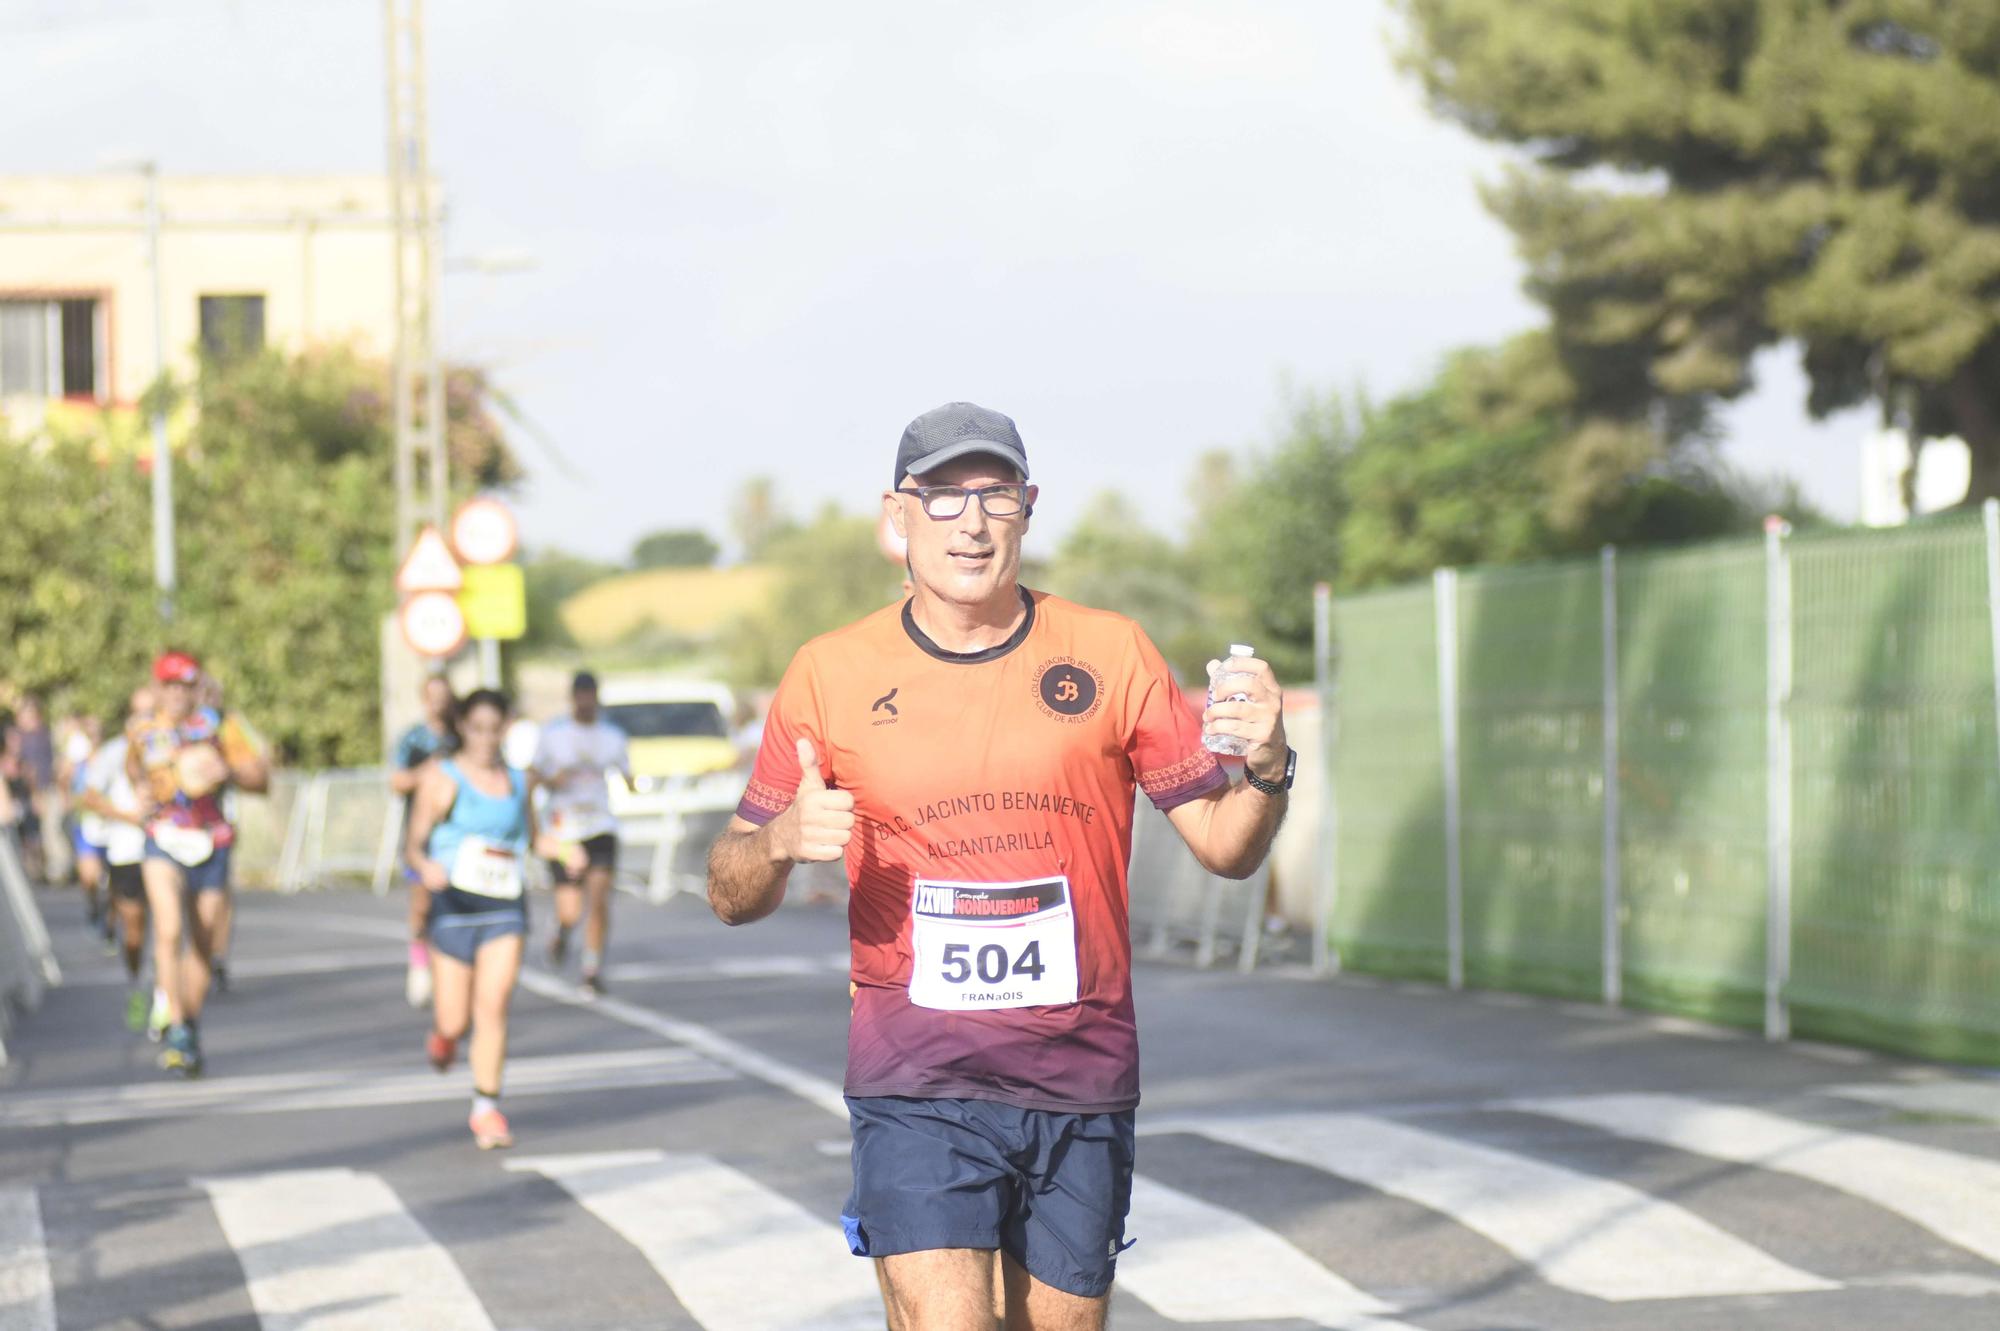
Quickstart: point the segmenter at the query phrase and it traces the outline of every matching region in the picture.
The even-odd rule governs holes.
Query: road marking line
[[[0,1127],[22,1127],[108,1123],[203,1113],[243,1114],[415,1104],[459,1099],[469,1094],[460,1076],[442,1077],[426,1069],[371,1077],[343,1069],[43,1092],[16,1092],[0,1103]],[[731,1080],[731,1071],[686,1049],[646,1049],[517,1059],[509,1062],[507,1089],[510,1096]]]
[[[554,977],[531,971],[522,971],[519,986],[553,1001],[581,1007],[626,1025],[660,1035],[733,1070],[792,1093],[845,1120],[847,1114],[844,1096],[840,1085],[795,1068],[696,1023],[682,1021],[612,997],[587,998],[574,987]]]
[[[2000,1162],[1788,1118],[1763,1111],[1662,1094],[1613,1094],[1511,1101],[1509,1107],[1583,1124],[1618,1136],[1657,1142],[1691,1153],[1798,1176],[1857,1197],[1895,1213],[1991,1261],[2000,1263]]]
[[[682,1304],[707,1331],[881,1331],[883,1313],[871,1264],[850,1255],[838,1228],[745,1175],[706,1156],[652,1151],[514,1159],[505,1163],[508,1170],[538,1173],[553,1180],[645,1256]]]
[[[821,956],[803,955],[793,956],[779,955],[719,959],[704,963],[683,963],[670,960],[640,961],[615,964],[607,969],[607,979],[618,982],[700,981],[805,977],[846,976],[851,966],[847,954]]]
[[[36,1191],[25,1187],[0,1188],[0,1325],[12,1331],[56,1331],[53,1284]]]
[[[297,953],[247,957],[229,962],[229,975],[232,981],[248,979],[281,978],[310,973],[332,973],[371,968],[401,968],[407,964],[406,954],[378,947],[313,953]],[[65,986],[131,987],[132,983],[121,968],[100,967],[66,977]]]
[[[1955,1117],[2000,1123],[2000,1082],[1948,1080],[1915,1084],[1861,1084],[1819,1088],[1822,1093],[1870,1103],[1909,1113]]]
[[[454,1260],[405,1209],[393,1190],[378,1176],[338,1167],[196,1180],[208,1193],[220,1227],[245,1272],[247,1293],[265,1331],[493,1331],[493,1324]]]
[[[1140,1176],[1134,1178],[1129,1232],[1138,1242],[1118,1260],[1117,1283],[1163,1316],[1178,1322],[1279,1321],[1295,1320],[1340,1331],[1413,1331],[1406,1324],[1378,1317],[1395,1309],[1349,1284],[1277,1234],[1239,1214]]]
[[[1789,1266],[1683,1209],[1630,1186],[1522,1156],[1372,1117],[1343,1114],[1182,1119],[1149,1126],[1149,1132],[1191,1131],[1260,1154],[1338,1175],[1438,1211],[1507,1249],[1555,1285],[1610,1301],[1625,1301],[1825,1290],[1838,1285]]]

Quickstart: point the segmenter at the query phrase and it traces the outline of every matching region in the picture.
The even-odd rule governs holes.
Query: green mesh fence
[[[1465,575],[1458,583],[1461,830],[1465,972],[1469,984],[1585,996],[1601,994],[1603,871],[1603,758],[1602,580],[1597,566],[1566,565]]]
[[[2000,1050],[2000,795],[1983,535],[1979,522],[1958,520],[1858,540],[1802,539],[1793,543],[1793,970],[1789,991],[1796,1030],[1910,1047],[1941,1055],[1991,1057]]]
[[[1795,1031],[1940,1056],[2000,1062],[2000,758],[1984,535],[1978,520],[1952,518],[1885,533],[1848,532],[1787,540],[1791,604],[1791,976],[1785,991]],[[1620,978],[1625,1002],[1751,1026],[1762,1018],[1769,884],[1766,555],[1760,543],[1730,543],[1674,552],[1620,555],[1616,564]],[[1595,560],[1571,565],[1462,575],[1457,594],[1463,940],[1468,983],[1584,996],[1600,991],[1604,860],[1602,573]],[[1336,756],[1339,879],[1330,935],[1348,967],[1437,979],[1446,973],[1445,830],[1434,589],[1428,584],[1346,598],[1334,606],[1340,724]]]
[[[1435,609],[1427,584],[1335,601],[1334,630],[1342,652],[1340,683],[1341,733],[1334,761],[1339,796],[1338,851],[1342,868],[1331,928],[1346,967],[1440,979],[1446,974],[1444,834]]]
[[[1619,557],[1617,583],[1619,730],[1619,827],[1624,995],[1628,1003],[1738,1024],[1761,1023],[1765,969],[1766,873],[1766,669],[1765,554],[1759,543]]]

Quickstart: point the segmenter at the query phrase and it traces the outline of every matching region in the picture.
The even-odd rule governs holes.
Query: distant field
[[[715,569],[666,568],[623,574],[590,586],[564,602],[559,611],[566,628],[583,648],[611,646],[649,628],[689,638],[704,638],[715,634],[728,622],[760,606],[776,584],[776,571],[760,565]]]

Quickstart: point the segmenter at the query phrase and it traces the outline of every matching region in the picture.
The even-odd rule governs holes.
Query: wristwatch
[[[1266,781],[1245,767],[1245,780],[1253,787],[1265,795],[1276,796],[1289,791],[1295,779],[1297,760],[1296,751],[1288,747],[1286,751],[1286,763],[1281,782]]]

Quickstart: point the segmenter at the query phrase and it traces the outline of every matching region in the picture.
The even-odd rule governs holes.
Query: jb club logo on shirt
[[[1046,661],[1037,673],[1037,699],[1044,714],[1066,722],[1080,722],[1093,714],[1101,699],[1101,679],[1094,667],[1067,655]]]

